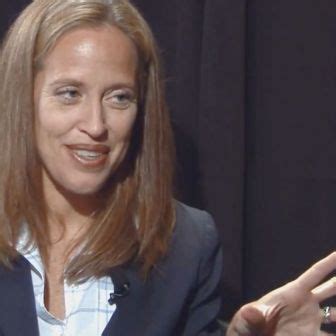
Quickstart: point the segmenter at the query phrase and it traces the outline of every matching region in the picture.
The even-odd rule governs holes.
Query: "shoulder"
[[[195,245],[195,247],[206,246],[204,248],[217,245],[219,242],[216,226],[212,217],[208,212],[191,207],[184,204],[180,202],[176,201],[176,219],[175,230],[173,235],[173,239],[177,243],[183,243],[183,245],[187,245],[189,247],[193,247],[190,245]]]
[[[176,202],[176,222],[174,231],[171,239],[166,262],[172,266],[180,266],[185,269],[187,264],[189,272],[193,270],[195,271],[199,270],[202,264],[207,264],[216,255],[221,254],[221,249],[216,226],[212,217],[208,212],[188,206],[180,202]]]
[[[176,201],[176,223],[174,232],[171,241],[168,253],[162,264],[161,273],[156,279],[165,288],[172,288],[168,291],[177,294],[174,298],[169,297],[170,302],[174,300],[173,308],[177,315],[179,320],[177,330],[173,335],[219,335],[219,333],[216,321],[221,304],[219,292],[219,285],[222,273],[222,259],[221,246],[218,237],[216,226],[210,214],[205,211],[193,208]],[[163,290],[159,290],[162,296]],[[213,329],[213,333],[209,331]]]

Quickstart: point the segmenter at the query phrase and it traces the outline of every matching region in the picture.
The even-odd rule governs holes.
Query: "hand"
[[[332,322],[336,322],[336,312],[335,308],[330,308],[330,315],[327,322],[319,303],[324,300],[332,296],[336,295],[336,277],[332,278],[320,285],[318,284],[336,268],[336,251],[325,258],[316,263],[297,279],[267,294],[257,301],[248,304],[242,307],[235,315],[228,328],[226,336],[315,336],[330,335],[320,330],[321,323]]]

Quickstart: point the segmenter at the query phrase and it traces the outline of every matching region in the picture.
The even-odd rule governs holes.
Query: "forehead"
[[[118,28],[114,26],[105,25],[96,27],[78,27],[64,33],[55,43],[44,58],[42,64],[42,68],[46,67],[50,69],[63,67],[86,67],[92,65],[105,65],[109,67],[123,67],[136,68],[138,61],[137,49],[133,41],[123,32]]]

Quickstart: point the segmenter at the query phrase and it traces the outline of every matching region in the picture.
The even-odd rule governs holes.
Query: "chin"
[[[58,181],[55,179],[53,182],[54,187],[58,192],[58,193],[62,194],[66,197],[67,195],[71,197],[76,196],[90,196],[97,195],[101,192],[104,187],[108,182],[108,177],[104,178],[92,178],[92,176],[81,176],[80,178],[74,179],[73,178],[67,179],[62,179]]]
[[[89,196],[96,195],[102,190],[105,183],[103,183],[98,185],[97,184],[93,185],[88,184],[90,185],[83,184],[76,186],[66,188],[67,191],[75,195],[80,195],[85,196],[85,195]]]

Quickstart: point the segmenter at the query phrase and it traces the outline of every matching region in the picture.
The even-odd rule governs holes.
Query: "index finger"
[[[313,265],[311,267],[295,280],[301,287],[307,290],[311,290],[316,286],[329,274],[336,268],[336,252],[333,252]]]

